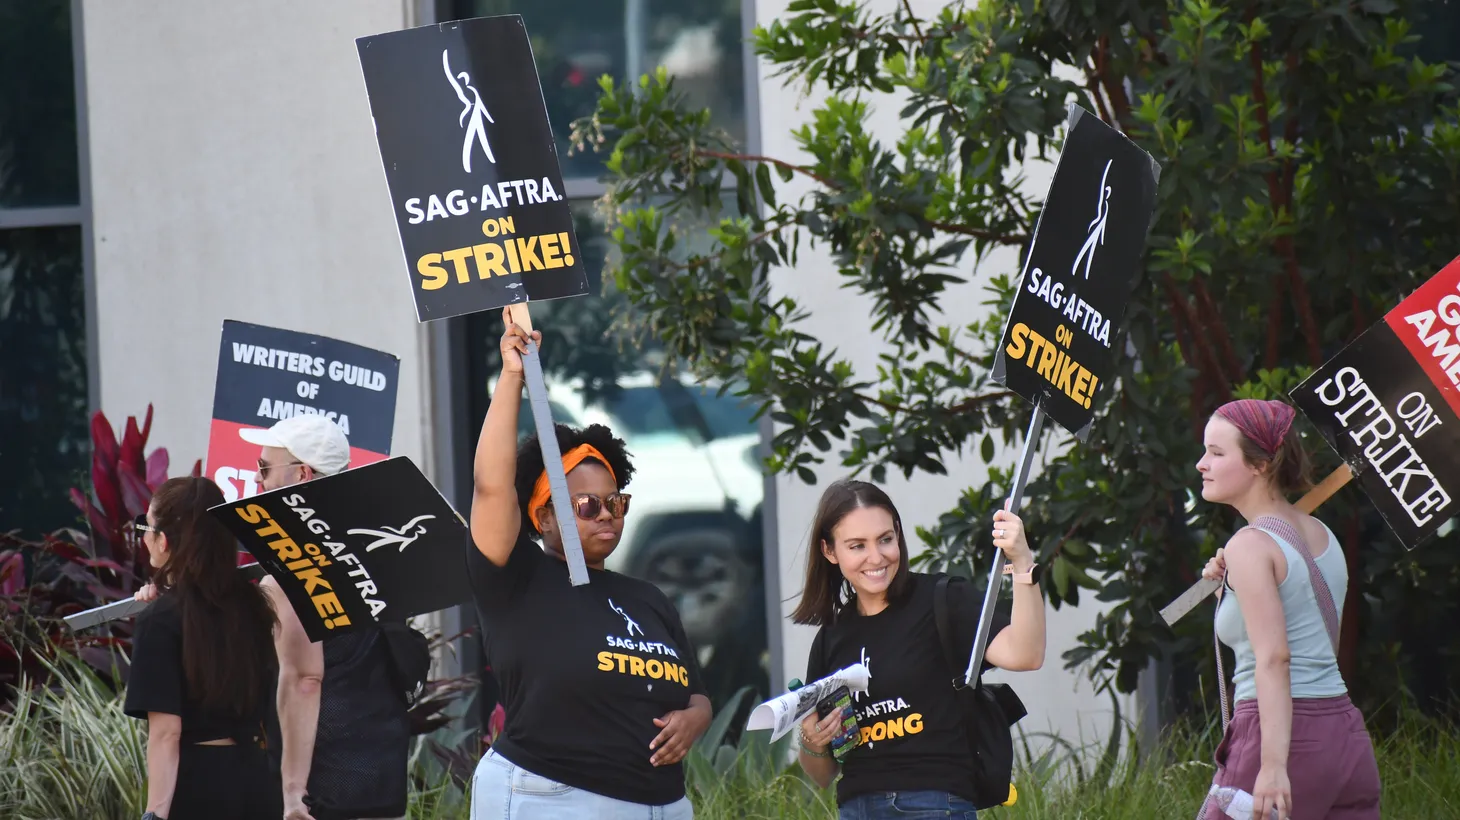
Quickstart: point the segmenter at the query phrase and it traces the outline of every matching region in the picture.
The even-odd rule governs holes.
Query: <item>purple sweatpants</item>
[[[1292,790],[1292,820],[1377,820],[1380,816],[1380,780],[1373,747],[1361,714],[1347,696],[1317,699],[1295,699],[1287,770]],[[1261,765],[1261,740],[1257,700],[1251,699],[1238,703],[1224,737],[1215,754],[1217,769],[1213,783],[1222,786],[1233,786],[1252,793]],[[1209,805],[1204,820],[1229,820],[1220,809]]]

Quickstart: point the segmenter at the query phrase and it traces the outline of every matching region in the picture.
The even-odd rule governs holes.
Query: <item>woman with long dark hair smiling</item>
[[[126,714],[148,721],[146,816],[160,820],[250,820],[282,817],[282,792],[262,746],[264,721],[274,682],[273,611],[263,592],[236,571],[237,541],[208,510],[226,501],[217,485],[205,478],[168,479],[155,493],[144,519],[134,523],[146,547],[160,596],[137,620],[125,706]]]
[[[822,720],[813,712],[800,728],[800,761],[804,770],[824,789],[837,779],[837,801],[841,820],[941,817],[974,818],[976,810],[972,787],[975,762],[952,681],[965,670],[949,668],[937,630],[934,603],[940,576],[911,572],[901,517],[885,491],[865,481],[844,480],[831,484],[823,494],[812,525],[805,584],[793,622],[820,626],[809,654],[806,680],[816,680],[860,661],[870,669],[869,687],[850,708],[861,728],[863,741],[839,763],[828,748],[847,714],[836,710]],[[1002,509],[993,516],[994,544],[1005,553],[1014,578],[1012,615],[995,612],[983,666],[1018,671],[1039,669],[1045,654],[1045,616],[1035,563],[1018,516]],[[966,582],[950,578],[946,588],[953,648],[965,659],[971,652],[983,601]]]
[[[560,425],[555,430],[574,518],[565,522],[556,516],[540,448],[535,436],[518,447],[517,429],[528,335],[504,310],[507,328],[500,342],[503,365],[477,444],[467,569],[480,616],[486,659],[499,680],[506,717],[503,731],[476,769],[472,791],[472,817],[478,820],[590,817],[606,820],[677,820],[692,817],[681,760],[710,724],[711,710],[694,653],[677,612],[663,593],[651,583],[603,569],[605,560],[618,545],[631,498],[624,492],[634,472],[623,442],[601,424],[578,430]],[[563,530],[576,529],[591,579],[587,586],[571,586],[565,561]]]

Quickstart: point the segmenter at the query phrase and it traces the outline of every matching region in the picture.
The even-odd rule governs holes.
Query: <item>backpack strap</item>
[[[1270,535],[1276,535],[1289,542],[1302,557],[1307,565],[1310,577],[1310,584],[1330,638],[1336,657],[1338,652],[1340,631],[1340,623],[1337,613],[1335,601],[1324,576],[1318,566],[1302,534],[1286,520],[1272,516],[1263,516],[1253,521],[1251,526],[1256,529],[1268,531]]]
[[[951,578],[943,573],[936,581],[933,598],[934,621],[941,651],[945,662],[951,675],[955,688],[961,688],[962,682],[959,678],[956,657],[953,646],[953,632],[948,601],[948,588]],[[976,682],[975,687],[981,685],[981,674]]]
[[[1286,541],[1302,556],[1309,571],[1311,586],[1333,647],[1336,659],[1339,646],[1340,623],[1332,593],[1301,532],[1285,520],[1274,516],[1262,516],[1252,521],[1247,528],[1263,531],[1271,537],[1276,536]],[[1222,657],[1220,640],[1216,632],[1216,622],[1214,617],[1213,630],[1221,713],[1224,734],[1230,719],[1230,715]],[[1220,592],[1230,589],[1224,574]]]

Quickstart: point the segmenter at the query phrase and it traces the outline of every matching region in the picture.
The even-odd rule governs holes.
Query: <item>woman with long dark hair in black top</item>
[[[476,768],[472,790],[472,817],[476,820],[588,817],[610,820],[691,818],[681,760],[710,724],[711,710],[695,657],[680,618],[664,594],[651,583],[603,569],[604,561],[618,545],[631,497],[624,492],[634,471],[623,442],[601,424],[578,430],[559,425],[556,430],[574,518],[565,522],[555,516],[540,448],[535,437],[517,447],[517,428],[528,334],[504,313],[508,326],[500,343],[504,364],[477,444],[467,568],[479,613],[487,659],[500,685],[505,712],[504,730]],[[591,583],[572,587],[565,562],[562,532],[576,527]]]
[[[144,518],[135,524],[147,549],[160,597],[137,619],[125,706],[126,714],[148,721],[146,815],[161,820],[262,820],[282,817],[282,797],[277,773],[270,768],[263,745],[263,727],[274,679],[273,628],[277,619],[265,595],[236,570],[237,541],[207,510],[225,502],[221,490],[207,478],[173,478],[159,487]]]
[[[975,818],[974,761],[952,681],[965,670],[948,668],[937,631],[934,602],[939,576],[910,571],[904,528],[895,506],[883,490],[865,481],[844,480],[831,484],[822,496],[812,527],[805,586],[793,622],[820,626],[809,655],[806,680],[816,680],[860,661],[870,669],[869,690],[857,694],[850,709],[860,725],[859,743],[839,764],[828,745],[839,732],[844,713],[834,712],[822,720],[813,712],[800,729],[800,763],[807,773],[824,788],[836,780],[840,820]],[[1045,653],[1045,617],[1034,560],[1017,515],[1002,509],[993,516],[994,545],[1005,553],[1014,582],[1012,613],[994,612],[983,666],[1018,671],[1039,669]],[[958,657],[969,658],[983,601],[970,584],[951,578],[947,591],[951,638]]]

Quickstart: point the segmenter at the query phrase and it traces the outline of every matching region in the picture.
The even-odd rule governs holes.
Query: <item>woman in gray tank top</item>
[[[1206,426],[1203,456],[1197,465],[1205,501],[1233,506],[1247,522],[1208,563],[1203,577],[1224,582],[1216,620],[1217,637],[1233,649],[1237,663],[1234,680],[1236,707],[1217,750],[1213,794],[1219,786],[1246,791],[1253,796],[1252,818],[1290,820],[1367,820],[1379,818],[1380,782],[1372,744],[1359,711],[1351,702],[1337,664],[1336,649],[1348,572],[1339,544],[1325,525],[1293,506],[1287,498],[1307,488],[1307,461],[1297,435],[1290,432],[1295,410],[1281,401],[1238,400],[1220,407]],[[1218,820],[1228,817],[1218,799],[1209,799],[1200,817]],[[1226,695],[1222,692],[1223,720],[1227,720]]]

